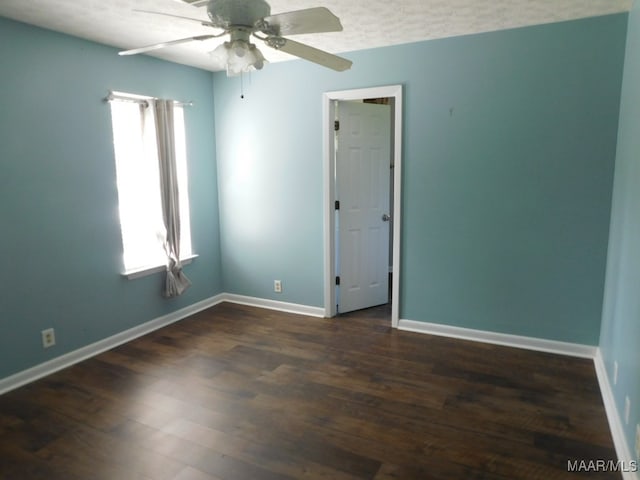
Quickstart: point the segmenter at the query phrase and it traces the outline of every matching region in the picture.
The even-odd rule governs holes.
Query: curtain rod
[[[157,100],[160,98],[154,97],[149,97],[139,96],[131,94],[126,94],[110,91],[109,91],[108,95],[103,99],[105,102],[118,101],[122,101],[142,104],[146,107],[148,107],[148,100]],[[173,100],[174,104],[181,106],[192,106],[194,105],[193,101],[184,102]]]

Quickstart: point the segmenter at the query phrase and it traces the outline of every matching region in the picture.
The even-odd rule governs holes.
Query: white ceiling
[[[295,36],[295,40],[334,53],[475,33],[596,16],[626,11],[630,9],[632,0],[270,0],[272,14],[325,5],[342,20],[344,32]],[[23,22],[124,49],[128,49],[217,31],[190,21],[131,11],[137,9],[157,11],[207,20],[206,9],[191,6],[176,0],[0,0],[0,15]],[[151,54],[160,58],[208,70],[216,70],[207,52],[212,50],[223,40],[214,39],[203,42],[194,42],[162,49]],[[293,58],[288,55],[259,45],[266,58],[272,62]]]

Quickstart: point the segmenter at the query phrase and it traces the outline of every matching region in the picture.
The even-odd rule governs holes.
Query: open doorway
[[[325,264],[324,272],[325,296],[325,316],[332,317],[338,313],[336,281],[338,246],[336,238],[337,219],[335,211],[337,205],[336,184],[336,139],[335,130],[336,108],[339,108],[339,102],[363,101],[367,99],[389,99],[382,101],[378,101],[374,103],[388,103],[392,106],[391,121],[391,163],[393,167],[393,178],[390,188],[393,193],[391,198],[392,212],[387,221],[392,218],[390,224],[391,263],[393,272],[391,284],[391,325],[397,327],[399,318],[400,262],[401,162],[402,136],[402,85],[387,86],[325,93],[323,97],[324,197],[324,242]]]

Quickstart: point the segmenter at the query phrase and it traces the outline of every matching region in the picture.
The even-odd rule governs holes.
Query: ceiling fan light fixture
[[[265,62],[265,58],[256,46],[244,40],[240,39],[232,42],[225,42],[220,45],[210,53],[215,62],[225,67],[228,76],[236,76],[254,70],[259,70],[263,68]]]
[[[352,61],[308,45],[291,40],[283,36],[343,31],[341,20],[325,7],[309,8],[271,15],[269,5],[266,0],[179,0],[190,5],[206,6],[210,21],[167,13],[142,10],[135,11],[172,17],[199,23],[202,26],[221,29],[220,33],[193,36],[188,38],[173,40],[118,52],[121,55],[130,55],[150,52],[158,49],[195,41],[203,41],[228,35],[229,39],[210,53],[216,70],[226,69],[228,76],[235,76],[245,72],[262,69],[266,61],[263,55],[251,42],[251,36],[263,41],[268,47],[337,71],[344,71],[351,67]]]
[[[266,61],[260,50],[253,44],[250,44],[249,53],[253,58],[253,66],[256,70],[260,70],[263,68]]]
[[[245,56],[248,51],[249,48],[246,42],[242,40],[237,40],[232,43],[231,49],[232,47],[233,51],[233,52],[237,57],[242,58]]]

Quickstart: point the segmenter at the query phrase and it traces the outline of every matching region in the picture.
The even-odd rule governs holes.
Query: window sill
[[[157,273],[166,271],[166,265],[156,265],[158,266],[143,267],[143,268],[128,270],[121,273],[121,277],[122,276],[130,280],[147,276]],[[188,256],[181,260],[183,266],[191,263],[193,259],[197,258],[199,256],[197,254],[193,254]]]

